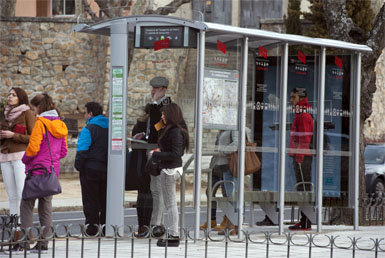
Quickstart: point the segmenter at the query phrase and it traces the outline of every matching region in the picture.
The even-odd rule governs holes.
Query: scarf
[[[24,104],[14,107],[7,105],[4,112],[5,119],[8,123],[10,125],[12,124],[14,120],[20,116],[23,112],[30,109],[31,108],[27,105]]]

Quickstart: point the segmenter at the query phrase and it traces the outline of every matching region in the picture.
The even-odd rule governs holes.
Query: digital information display
[[[169,47],[172,48],[179,47],[183,47],[184,37],[184,27],[180,26],[171,26],[169,27],[141,27],[141,42],[140,46],[146,48],[153,48],[156,41],[163,40],[167,38],[169,39]]]

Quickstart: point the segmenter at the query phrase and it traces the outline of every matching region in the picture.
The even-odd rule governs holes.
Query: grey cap
[[[158,76],[156,77],[155,77],[150,81],[150,85],[153,87],[157,88],[161,87],[165,87],[167,88],[169,84],[169,82],[167,78]]]

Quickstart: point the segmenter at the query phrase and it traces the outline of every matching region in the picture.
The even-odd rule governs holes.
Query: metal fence
[[[52,228],[52,234],[44,240],[42,236],[43,229],[39,227],[33,227],[21,232],[17,240],[14,220],[4,216],[1,220],[1,228],[0,257],[12,257],[16,255],[9,251],[14,244],[26,245],[29,241],[30,231],[35,234],[34,243],[48,239],[50,243],[49,253],[44,255],[38,252],[38,257],[144,257],[276,257],[319,257],[320,253],[324,257],[385,257],[385,239],[364,238],[345,236],[337,236],[321,234],[288,233],[281,235],[275,232],[255,232],[243,231],[242,237],[233,236],[232,231],[224,231],[222,235],[213,231],[201,231],[198,238],[194,239],[192,228],[186,228],[182,230],[181,244],[178,248],[172,247],[153,247],[157,238],[153,237],[150,229],[147,238],[138,238],[135,232],[137,226],[127,226],[123,229],[124,234],[119,234],[122,230],[114,226],[114,234],[110,237],[103,236],[104,225],[100,227],[97,235],[87,235],[85,225],[57,225]],[[23,252],[24,257],[33,256],[27,252]]]

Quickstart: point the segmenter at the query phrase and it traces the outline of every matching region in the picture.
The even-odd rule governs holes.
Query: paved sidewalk
[[[194,242],[189,238],[186,246],[184,240],[178,248],[167,248],[167,256],[165,248],[156,247],[156,239],[152,239],[150,244],[149,239],[132,239],[127,236],[117,241],[116,257],[139,257],[159,257],[186,257],[200,257],[204,257],[207,250],[207,257],[246,257],[246,249],[249,257],[267,257],[265,252],[269,249],[269,257],[288,257],[288,246],[285,236],[278,236],[278,227],[255,227],[246,229],[252,233],[247,249],[245,241],[237,244],[235,236],[226,244],[223,238],[215,233],[210,235],[211,239],[206,247],[205,240]],[[312,246],[312,257],[331,257],[330,242],[331,237],[336,238],[334,244],[342,248],[333,247],[333,257],[353,257],[352,244],[352,239],[359,239],[357,245],[361,250],[356,250],[355,254],[357,258],[375,257],[374,249],[376,239],[380,241],[378,257],[385,257],[385,226],[371,226],[361,227],[355,232],[352,226],[334,226],[324,225],[321,233],[315,237],[313,244],[325,247],[321,248]],[[71,176],[63,176],[61,180],[63,193],[53,197],[53,203],[54,211],[73,210],[82,210],[82,204],[79,177],[75,174]],[[101,257],[114,257],[115,241],[110,238],[102,238],[99,247],[97,239],[84,239],[83,257],[97,257],[98,249]],[[55,240],[55,257],[81,257],[82,251],[82,241],[73,237],[67,242],[64,238]],[[309,240],[310,234],[316,234],[315,226],[313,231],[296,233],[293,237],[289,249],[290,257],[309,257]],[[8,201],[3,184],[0,182],[0,212],[5,213],[8,208]],[[136,202],[137,191],[125,191],[125,206],[130,206]],[[186,192],[186,203],[193,203],[193,193],[190,186]],[[202,205],[206,204],[205,186],[201,190]],[[267,248],[265,231],[271,233],[271,241]],[[49,253],[40,257],[52,257],[52,241],[50,247]],[[0,257],[10,257],[1,252]],[[209,159],[205,159],[204,163],[206,168]],[[27,257],[36,257],[36,254],[31,254]],[[289,233],[285,225],[285,234]],[[13,257],[22,257],[22,255],[13,255]],[[362,251],[366,249],[371,251]]]

